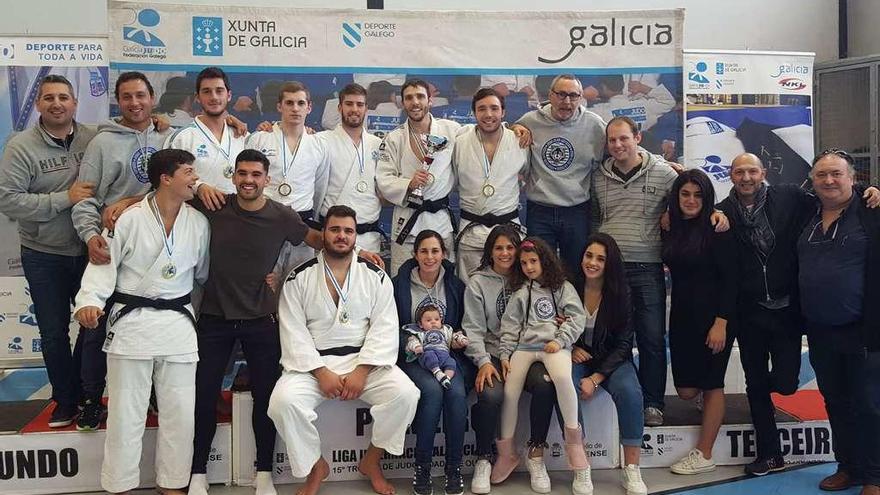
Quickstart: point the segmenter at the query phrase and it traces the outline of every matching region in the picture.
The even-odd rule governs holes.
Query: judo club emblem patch
[[[554,306],[552,301],[547,297],[542,297],[537,299],[534,305],[535,312],[538,317],[543,320],[549,319],[554,316]]]
[[[552,171],[563,171],[570,167],[573,161],[574,155],[574,149],[572,144],[566,139],[562,137],[556,137],[547,141],[542,148],[542,158],[546,167]]]

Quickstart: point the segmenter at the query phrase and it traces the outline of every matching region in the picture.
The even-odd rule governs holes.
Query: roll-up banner
[[[737,155],[748,152],[758,155],[767,170],[767,181],[771,184],[787,183],[802,184],[806,179],[814,153],[813,142],[813,53],[686,50],[684,54],[686,109],[685,144],[685,163],[688,168],[701,168],[713,180],[718,201],[727,197],[731,189],[730,164]]]

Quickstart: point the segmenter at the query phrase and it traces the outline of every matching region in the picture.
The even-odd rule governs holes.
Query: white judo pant
[[[392,235],[391,246],[391,264],[389,273],[392,277],[396,276],[398,271],[402,264],[414,256],[414,238],[406,240],[402,246],[395,241]],[[444,243],[447,250],[447,259],[454,263],[455,262],[454,241],[454,234],[443,237]]]
[[[285,372],[277,382],[269,402],[268,413],[285,443],[292,473],[296,477],[306,477],[321,455],[321,444],[319,434],[314,422],[317,418],[316,408],[327,399],[321,395],[317,380],[311,373]],[[360,399],[369,404],[372,418],[372,445],[381,448],[394,455],[402,455],[404,446],[405,433],[415,414],[420,394],[419,390],[397,366],[375,368],[369,373]]]
[[[456,254],[456,274],[461,281],[465,284],[467,284],[469,280],[470,274],[478,268],[482,258],[483,252],[483,248],[472,248],[460,245]]]
[[[193,357],[169,356],[140,359],[108,354],[107,358],[108,414],[101,479],[102,488],[110,493],[124,492],[140,486],[140,465],[143,437],[151,389],[154,385],[159,407],[159,424],[156,447],[156,483],[159,487],[177,489],[187,486],[189,482],[193,450],[196,362],[174,362],[178,360],[189,360]]]

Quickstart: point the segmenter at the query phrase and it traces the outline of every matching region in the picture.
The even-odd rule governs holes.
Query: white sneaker
[[[648,491],[646,486],[642,479],[639,465],[629,464],[624,467],[621,472],[621,484],[625,490],[627,495],[647,495]]]
[[[533,458],[526,456],[526,465],[530,475],[530,480],[531,488],[534,492],[541,493],[549,493],[551,490],[551,483],[543,457]]]
[[[490,478],[492,466],[490,462],[485,459],[479,459],[475,465],[470,489],[473,494],[486,494],[490,493],[491,486],[490,482]]]
[[[255,495],[277,495],[277,492],[274,486],[271,472],[263,471],[259,471],[256,473],[255,484]]]
[[[209,485],[206,478],[206,474],[192,474],[191,479],[188,490],[188,495],[207,495],[208,491]]]
[[[572,485],[572,491],[574,495],[592,495],[594,490],[591,475],[591,468],[587,467],[586,469],[578,470],[574,470],[574,479]]]
[[[670,470],[675,474],[690,475],[705,473],[715,470],[716,466],[713,460],[705,458],[699,449],[692,449],[686,456],[671,466]]]

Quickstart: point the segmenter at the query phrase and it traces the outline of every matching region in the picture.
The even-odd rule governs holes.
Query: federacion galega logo
[[[155,9],[144,9],[138,12],[135,25],[123,26],[123,39],[133,42],[145,47],[165,47],[164,42],[153,32],[148,29],[156,27],[160,21],[160,15]]]
[[[537,61],[548,64],[554,64],[562,62],[569,58],[578,49],[584,49],[588,46],[618,46],[622,47],[628,45],[637,46],[668,45],[672,43],[672,25],[656,23],[650,24],[642,24],[638,23],[629,25],[618,23],[617,19],[612,17],[609,22],[592,24],[588,26],[574,26],[569,29],[570,45],[568,52],[561,57],[554,59],[546,58],[539,56]],[[588,42],[584,41],[588,38]]]

